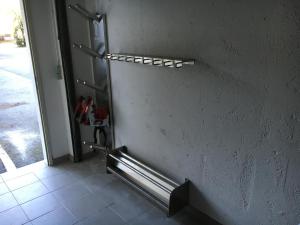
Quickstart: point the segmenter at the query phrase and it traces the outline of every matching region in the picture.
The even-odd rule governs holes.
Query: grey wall
[[[42,1],[36,0],[26,0],[27,14],[30,28],[29,33],[32,43],[32,50],[35,69],[35,74],[40,98],[41,108],[44,123],[45,135],[48,147],[48,151],[50,151],[52,158],[57,158],[68,154],[72,154],[72,145],[70,133],[70,128],[67,107],[66,93],[63,79],[59,81],[57,74],[58,57],[56,49],[57,42],[53,20],[53,9],[51,0]]]
[[[111,69],[115,123],[116,146],[127,145],[132,154],[179,181],[188,178],[192,181],[190,197],[191,204],[226,225],[295,225],[300,223],[300,66],[300,2],[295,0],[227,1],[176,1],[166,0],[162,1],[88,0],[84,4],[90,11],[106,12],[108,19],[109,43],[111,52],[122,52],[136,54],[196,58],[197,65],[177,70],[117,62],[111,63]]]

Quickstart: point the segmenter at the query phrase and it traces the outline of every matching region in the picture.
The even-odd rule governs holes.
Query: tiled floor
[[[82,225],[148,225],[153,224],[164,225],[180,225],[184,224],[188,225],[199,224],[208,225],[209,223],[203,221],[202,223],[199,216],[190,209],[185,209],[172,218],[168,218],[162,211],[131,188],[110,174],[106,174],[104,164],[99,155],[93,158],[77,164],[68,162],[55,167],[48,167],[42,162],[21,168],[14,173],[5,173],[0,176],[0,225],[17,225],[21,224],[34,225],[71,225],[73,224]]]

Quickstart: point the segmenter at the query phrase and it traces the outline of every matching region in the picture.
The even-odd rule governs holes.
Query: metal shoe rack
[[[107,154],[107,171],[114,174],[122,180],[127,183],[140,192],[149,199],[154,202],[164,210],[165,210],[168,216],[172,216],[173,215],[188,204],[189,186],[189,181],[186,179],[184,183],[180,184],[170,179],[159,172],[148,166],[142,162],[129,155],[125,146],[120,147],[120,148],[113,150]]]
[[[74,43],[73,47],[101,62],[106,65],[107,85],[101,86],[92,84],[80,79],[77,79],[77,83],[93,89],[99,92],[103,92],[107,88],[109,104],[110,120],[112,144],[110,149],[95,144],[91,142],[83,141],[83,145],[87,145],[92,149],[96,149],[104,152],[106,156],[106,166],[107,172],[115,175],[142,193],[151,200],[158,204],[161,208],[165,210],[169,216],[174,214],[188,204],[189,181],[187,180],[180,184],[165,176],[156,170],[148,166],[144,163],[136,159],[128,153],[127,149],[125,146],[115,149],[114,147],[113,124],[113,111],[111,95],[110,75],[109,64],[110,61],[117,61],[172,68],[181,68],[188,65],[194,65],[196,60],[190,59],[181,59],[169,57],[163,57],[141,56],[129,54],[109,53],[107,44],[106,19],[105,15],[93,14],[84,9],[80,5],[76,4],[77,5],[69,5],[69,8],[72,9],[91,22],[101,24],[104,38],[104,43],[99,47],[99,51],[96,51],[82,44]]]

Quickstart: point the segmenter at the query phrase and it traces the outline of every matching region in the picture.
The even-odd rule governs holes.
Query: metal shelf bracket
[[[82,7],[78,4],[73,5],[71,4],[67,6],[69,7],[67,8],[69,8],[80,14],[80,15],[89,20],[98,22],[98,23],[102,20],[103,16],[103,15],[96,13],[95,15],[91,13]]]

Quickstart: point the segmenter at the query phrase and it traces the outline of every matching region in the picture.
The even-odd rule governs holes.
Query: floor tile
[[[17,206],[1,213],[0,214],[0,225],[21,225],[29,221],[25,214],[24,213],[20,206]]]
[[[84,179],[82,181],[88,188],[90,191],[95,192],[100,191],[104,186],[113,181],[117,179],[116,178],[115,176],[111,174],[107,174],[99,173],[100,174],[95,174]]]
[[[16,190],[12,192],[17,201],[21,204],[46,194],[49,193],[49,192],[45,186],[40,182],[36,182],[36,183],[31,184]]]
[[[9,190],[5,183],[3,182],[1,183],[0,184],[0,196],[4,194],[9,192]]]
[[[38,181],[38,178],[32,173],[30,173],[25,175],[9,180],[6,181],[6,184],[11,191],[25,186],[29,184],[31,184]]]
[[[122,218],[126,222],[146,212],[152,210],[153,206],[150,202],[145,199],[143,199],[140,197],[133,195],[126,199],[127,198],[122,199],[122,201],[120,201],[116,202],[109,206],[112,210]]]
[[[2,177],[4,181],[10,180],[16,178],[27,174],[31,172],[23,170],[20,169],[16,169],[18,170],[8,172],[1,174]]]
[[[45,167],[35,170],[34,174],[40,179],[42,179],[52,177],[56,175],[63,174],[65,171],[63,169],[54,167]]]
[[[91,193],[86,186],[81,183],[78,182],[71,185],[53,192],[53,193],[57,199],[61,202],[66,202],[74,200],[79,199],[87,195],[91,194]]]
[[[132,219],[128,224],[131,225],[153,225],[151,224],[159,225],[163,225],[167,217],[165,212],[157,208],[153,208],[153,209],[142,214]]]
[[[119,180],[114,180],[114,181],[107,184],[102,188],[98,191],[94,192],[97,194],[103,197],[104,201],[108,202],[109,203],[115,203],[121,201],[123,201],[123,199],[127,199],[129,198],[137,195],[136,191],[123,182]]]
[[[212,225],[222,225],[217,222],[211,219],[211,218],[195,209],[189,206],[187,206],[181,210],[168,220],[172,219],[173,221],[177,221],[181,224],[179,225],[197,225],[201,223],[203,224]]]
[[[76,221],[76,220],[73,215],[64,208],[62,207],[63,208],[59,208],[32,221],[31,221],[33,225],[71,225],[75,223]]]
[[[78,225],[125,225],[125,222],[117,215],[108,208],[106,208],[101,211],[100,212],[77,223],[75,224]]]
[[[31,220],[32,220],[42,215],[61,207],[61,206],[54,196],[50,193],[37,198],[23,204],[21,206],[26,214],[29,218]]]
[[[96,214],[101,210],[109,205],[109,204],[104,201],[101,197],[95,194],[90,194],[82,198],[78,199],[74,199],[70,201],[65,202],[64,205],[78,220],[85,218],[91,215]]]
[[[33,172],[41,169],[44,168],[48,167],[47,162],[46,160],[42,160],[42,161],[31,164],[27,166],[31,172]]]
[[[78,180],[73,176],[67,173],[62,173],[64,174],[61,174],[46,178],[41,180],[44,185],[49,189],[47,190],[53,191],[61,188],[72,184]]]
[[[4,194],[0,196],[0,212],[7,210],[14,207],[18,205],[18,204],[13,195],[9,192],[9,193]]]

